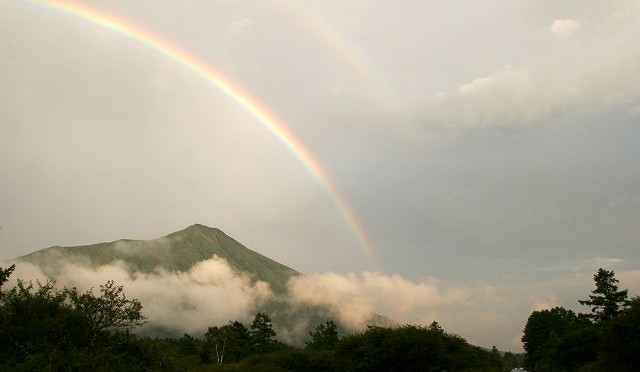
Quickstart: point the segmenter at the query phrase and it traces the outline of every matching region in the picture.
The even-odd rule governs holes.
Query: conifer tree
[[[612,319],[629,306],[628,294],[628,290],[618,290],[618,285],[619,281],[614,278],[615,274],[613,270],[609,271],[600,268],[594,277],[596,287],[589,296],[589,300],[578,300],[581,305],[591,306],[591,313],[586,316],[596,323],[600,323]]]

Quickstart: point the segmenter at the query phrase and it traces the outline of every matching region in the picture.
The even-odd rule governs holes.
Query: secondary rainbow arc
[[[386,83],[380,78],[382,74],[376,72],[371,60],[365,56],[356,43],[350,42],[344,34],[338,32],[332,27],[328,23],[310,4],[297,0],[269,0],[270,4],[275,8],[280,10],[287,19],[300,26],[300,29],[310,33],[316,39],[327,47],[330,55],[348,67],[353,76],[357,79],[366,90],[366,94],[378,110],[388,114],[394,114],[398,112],[399,104]]]
[[[219,71],[199,60],[195,55],[152,32],[141,27],[100,9],[75,2],[48,0],[24,0],[26,1],[91,23],[122,35],[139,43],[173,60],[205,80],[218,89],[235,102],[267,129],[284,145],[327,192],[334,201],[337,208],[376,269],[380,268],[373,246],[363,226],[359,221],[347,202],[343,194],[339,191],[321,165],[297,137],[290,131],[285,123],[240,85],[227,78]]]

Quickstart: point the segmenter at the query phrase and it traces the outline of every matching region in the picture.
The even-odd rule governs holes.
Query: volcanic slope
[[[16,259],[34,264],[43,270],[47,276],[55,277],[58,269],[67,262],[75,262],[92,267],[97,267],[121,261],[125,262],[132,271],[151,272],[157,268],[163,268],[168,271],[186,271],[201,261],[209,259],[215,255],[227,261],[232,268],[239,273],[248,274],[255,280],[267,282],[275,293],[285,293],[288,279],[301,274],[296,271],[247,248],[220,230],[202,225],[196,224],[155,240],[131,240],[125,239],[112,242],[72,247],[63,247],[57,246],[39,250]]]

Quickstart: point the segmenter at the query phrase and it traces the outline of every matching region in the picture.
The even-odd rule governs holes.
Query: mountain
[[[340,323],[336,316],[330,309],[315,305],[293,305],[288,301],[287,284],[289,279],[303,274],[249,249],[220,230],[196,224],[154,240],[132,240],[124,239],[111,242],[72,247],[50,247],[16,258],[16,262],[28,262],[38,267],[49,277],[55,279],[65,268],[68,263],[94,268],[123,261],[131,273],[139,272],[146,273],[162,268],[169,272],[185,272],[198,263],[216,256],[225,260],[238,274],[268,283],[276,296],[260,303],[255,311],[263,311],[270,315],[280,338],[293,345],[302,345],[308,337],[309,331],[328,319],[337,320],[338,326],[344,331],[349,331],[348,327]],[[169,337],[178,336],[183,333],[179,328],[164,328],[150,322],[146,328],[152,335]],[[367,324],[385,326],[394,324],[390,319],[372,312]],[[188,312],[190,305],[181,304]],[[202,333],[207,329],[200,329]]]
[[[72,247],[63,247],[57,246],[44,249],[19,257],[16,261],[25,261],[40,267],[48,276],[55,276],[55,269],[68,262],[80,262],[91,267],[97,267],[119,261],[125,262],[132,271],[150,272],[159,267],[172,271],[186,271],[199,262],[211,258],[215,255],[226,260],[233,269],[240,273],[249,274],[253,279],[267,282],[275,293],[285,293],[288,279],[301,274],[296,271],[247,248],[218,229],[196,224],[155,240],[119,240],[112,242]]]

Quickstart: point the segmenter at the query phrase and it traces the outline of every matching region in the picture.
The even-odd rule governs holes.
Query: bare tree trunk
[[[222,349],[220,350],[217,341],[215,344],[216,356],[218,365],[223,363],[224,353],[226,346],[226,338],[225,338],[221,341],[223,341],[222,345]]]

